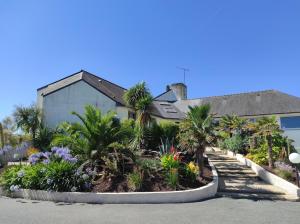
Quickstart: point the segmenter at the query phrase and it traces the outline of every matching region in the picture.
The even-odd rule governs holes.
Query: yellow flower
[[[199,169],[198,166],[193,162],[189,162],[191,163],[187,164],[187,168],[190,172],[194,173],[198,173]]]

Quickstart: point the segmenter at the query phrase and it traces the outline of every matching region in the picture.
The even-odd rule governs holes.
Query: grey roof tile
[[[267,91],[262,91],[247,93],[236,94],[220,96],[200,98],[199,99],[183,100],[175,102],[174,104],[178,109],[184,113],[188,112],[188,106],[202,105],[209,103],[211,106],[212,113],[217,117],[220,117],[226,115],[251,116],[269,115],[276,114],[300,113],[300,98],[283,93],[279,91],[273,90],[265,90]]]

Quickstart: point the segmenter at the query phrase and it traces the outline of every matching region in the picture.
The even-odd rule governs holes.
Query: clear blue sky
[[[182,81],[182,72],[176,66],[186,67],[190,69],[187,77],[188,93],[190,98],[268,89],[277,89],[300,97],[300,0],[193,0],[150,0],[118,0],[97,1],[83,0],[79,1],[55,0],[44,1],[0,0],[0,7],[0,119],[11,113],[15,105],[20,104],[27,105],[35,101],[37,88],[80,70],[84,69],[127,88],[142,80],[147,82],[155,96],[165,90],[166,84]]]

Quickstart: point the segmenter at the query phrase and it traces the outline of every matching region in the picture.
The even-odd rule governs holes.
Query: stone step
[[[299,199],[290,195],[286,195],[266,194],[254,194],[238,193],[220,192],[219,193],[218,191],[217,196],[222,197],[227,197],[237,199],[243,199],[256,200],[254,201],[261,200],[269,200],[271,201],[280,200],[287,201],[285,200],[292,201],[299,201]]]
[[[222,173],[218,172],[218,176],[220,177],[227,178],[257,178],[258,176],[254,173],[249,174],[241,173]]]
[[[252,170],[246,169],[236,169],[234,170],[230,169],[232,170],[228,169],[223,169],[217,168],[217,172],[220,174],[255,174]]]
[[[221,187],[219,189],[220,192],[233,193],[253,194],[264,194],[281,195],[285,195],[285,192],[279,191],[277,191],[277,189],[268,188],[250,187],[237,188],[233,187],[228,187],[226,186],[225,188]]]
[[[249,167],[237,165],[236,166],[228,165],[219,165],[214,167],[218,168],[217,169],[221,170],[225,169],[223,170],[249,170],[253,172]]]

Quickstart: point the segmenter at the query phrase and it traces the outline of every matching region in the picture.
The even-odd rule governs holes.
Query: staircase
[[[239,163],[236,159],[229,157],[220,151],[216,152],[208,152],[207,155],[210,160],[215,166],[217,170],[219,177],[219,187],[217,196],[224,197],[258,200],[296,200],[295,198],[289,195],[282,189],[267,183],[262,180],[248,167]]]

